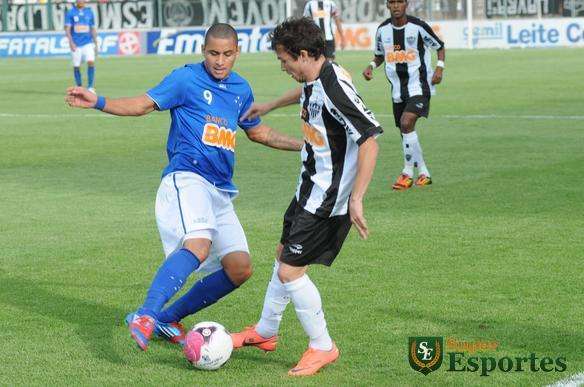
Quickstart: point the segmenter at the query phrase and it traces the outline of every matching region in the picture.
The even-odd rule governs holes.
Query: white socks
[[[279,279],[278,274],[279,263],[276,259],[272,276],[266,292],[261,318],[255,329],[260,336],[267,338],[277,335],[282,316],[290,300],[290,298],[283,284]]]
[[[415,130],[409,133],[402,134],[402,144],[404,155],[404,168],[402,172],[403,173],[413,177],[414,173],[414,166],[418,167],[418,172],[427,176],[431,176],[425,164],[423,157],[422,149]]]
[[[414,170],[414,159],[412,143],[413,139],[412,135],[414,135],[416,143],[418,140],[415,131],[411,133],[402,134],[402,146],[404,157],[404,169],[402,170],[402,174],[405,174],[413,178]]]
[[[315,349],[328,351],[332,349],[333,344],[327,329],[320,295],[316,287],[306,274],[301,277],[284,285],[294,305],[297,316],[310,339],[310,347]]]
[[[282,318],[284,312],[288,303],[292,300],[298,317],[305,331],[310,339],[310,347],[316,349],[328,351],[332,349],[333,344],[327,329],[323,311],[321,298],[318,290],[314,284],[306,274],[292,282],[284,284],[280,281],[278,274],[279,262],[276,261],[271,279],[266,292],[261,318],[255,328],[256,332],[262,337],[267,338],[277,335]]]

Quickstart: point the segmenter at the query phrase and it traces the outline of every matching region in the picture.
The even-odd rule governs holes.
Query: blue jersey
[[[170,109],[171,117],[171,124],[167,144],[168,165],[163,172],[163,176],[176,171],[191,171],[200,175],[219,189],[232,192],[238,192],[232,180],[235,157],[236,131],[238,126],[245,130],[258,126],[261,122],[259,118],[252,120],[242,120],[241,116],[250,108],[254,100],[251,88],[246,80],[233,71],[224,80],[217,80],[208,73],[203,63],[189,65],[176,69],[158,85],[146,93],[153,100],[160,111]]]
[[[79,9],[75,6],[67,12],[65,19],[65,26],[71,26],[71,31],[72,39],[75,45],[79,46],[83,46],[93,41],[91,31],[94,26],[94,16],[92,10],[86,7]]]

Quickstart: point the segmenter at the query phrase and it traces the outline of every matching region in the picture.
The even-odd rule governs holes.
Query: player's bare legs
[[[400,129],[402,137],[402,144],[404,156],[404,169],[392,187],[395,190],[405,190],[409,188],[413,185],[414,168],[418,167],[419,175],[415,185],[422,186],[431,184],[431,179],[430,174],[425,164],[422,151],[415,128],[418,117],[415,113],[409,112],[404,112],[400,121]]]
[[[250,255],[246,252],[233,252],[226,255],[223,258],[221,262],[226,273],[235,286],[239,287],[250,278],[253,272]]]
[[[191,252],[194,256],[198,258],[201,263],[208,257],[211,245],[211,241],[209,239],[199,238],[192,238],[184,241],[183,247]]]

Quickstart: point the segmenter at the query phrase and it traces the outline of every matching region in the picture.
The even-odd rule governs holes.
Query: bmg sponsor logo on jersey
[[[212,146],[224,149],[234,152],[236,143],[236,132],[223,126],[220,126],[214,123],[207,123],[204,127],[203,135],[202,140],[206,145]]]
[[[325,141],[321,133],[314,127],[307,122],[303,122],[302,129],[304,134],[304,138],[306,142],[307,142],[313,146],[317,147],[321,147],[325,146]]]
[[[413,49],[403,50],[400,45],[395,45],[386,49],[387,54],[385,59],[387,63],[403,63],[414,62],[418,57],[417,51]]]
[[[438,369],[443,361],[447,366],[446,372],[454,372],[475,373],[483,377],[489,376],[494,372],[565,372],[567,368],[567,360],[565,356],[542,356],[532,352],[528,354],[497,356],[494,352],[499,349],[500,345],[499,341],[485,341],[481,340],[473,341],[460,340],[450,337],[446,339],[446,347],[444,347],[444,341],[442,337],[410,337],[408,344],[409,362],[413,369],[426,375]]]

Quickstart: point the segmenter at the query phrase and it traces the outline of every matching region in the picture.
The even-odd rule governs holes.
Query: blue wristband
[[[94,106],[94,108],[100,110],[101,112],[104,108],[106,104],[106,100],[104,96],[98,96],[96,103]]]

